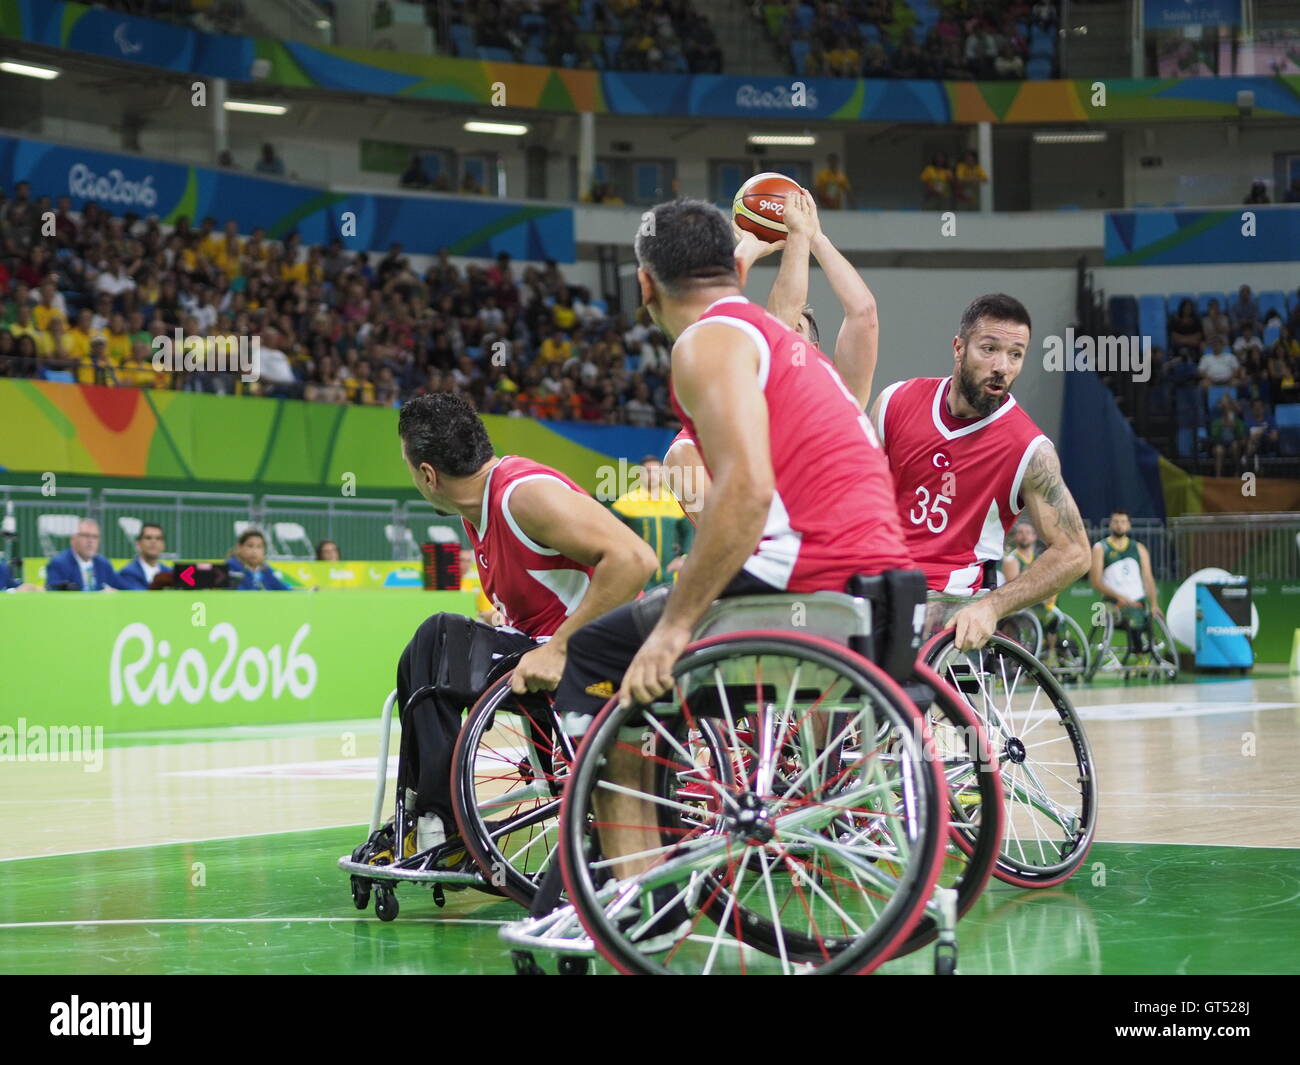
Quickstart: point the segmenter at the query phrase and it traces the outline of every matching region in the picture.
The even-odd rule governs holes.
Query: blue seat
[[[594,298],[589,301],[589,306],[597,310],[604,315],[608,315],[608,302],[602,298]]]
[[[1210,419],[1218,417],[1220,412],[1219,405],[1222,399],[1226,395],[1236,398],[1236,387],[1228,385],[1210,386],[1207,392],[1207,406]]]
[[[1196,298],[1194,294],[1190,293],[1172,293],[1167,296],[1167,314],[1171,317],[1176,316],[1181,302],[1185,299],[1190,299],[1196,306]]]
[[[1262,337],[1262,341],[1265,348],[1270,348],[1280,337],[1282,322],[1275,318],[1268,322],[1263,331]]]
[[[1029,43],[1029,58],[1045,58],[1050,59],[1054,57],[1056,52],[1056,35],[1034,28],[1031,32]]]
[[[1143,295],[1138,298],[1138,314],[1140,334],[1151,338],[1152,344],[1167,349],[1168,345],[1167,326],[1167,315],[1165,309],[1165,297],[1158,295]]]
[[[477,50],[478,57],[485,61],[510,63],[514,61],[514,56],[512,52],[504,48],[496,47],[479,47]]]
[[[1225,294],[1220,292],[1203,292],[1197,295],[1197,304],[1199,313],[1203,315],[1208,313],[1210,299],[1218,300],[1220,311],[1224,311],[1227,305],[1225,301]]]
[[[1195,429],[1190,426],[1182,426],[1177,431],[1177,440],[1176,444],[1177,458],[1192,458],[1194,453]]]
[[[1279,404],[1274,410],[1274,417],[1279,427],[1300,428],[1300,403],[1289,403],[1287,404]]]
[[[547,65],[547,58],[544,52],[539,48],[531,44],[524,52],[523,60],[525,64],[543,66]]]
[[[603,49],[606,59],[612,67],[615,63],[618,55],[622,47],[623,41],[623,37],[618,34],[606,34],[603,38]]]
[[[567,68],[574,68],[576,63],[576,53],[564,53],[561,58],[561,66]]]
[[[801,4],[797,9],[797,19],[802,30],[806,31],[810,29],[814,22],[816,13],[814,7],[809,4]]]
[[[1026,66],[1027,80],[1050,80],[1052,76],[1052,61],[1047,58],[1039,57],[1030,59]]]
[[[1118,335],[1127,336],[1137,335],[1139,331],[1138,305],[1136,299],[1131,296],[1111,296],[1108,302],[1108,315],[1113,332]]]
[[[1286,294],[1279,290],[1270,290],[1258,293],[1258,299],[1260,310],[1261,321],[1266,320],[1273,311],[1285,320],[1287,315]]]
[[[547,21],[543,15],[535,13],[525,13],[520,16],[519,22],[521,29],[527,32],[540,33],[544,34],[547,28]]]
[[[450,35],[455,55],[461,57],[474,57],[476,44],[474,31],[471,27],[462,23],[453,23],[450,28]]]
[[[804,40],[795,39],[791,41],[790,49],[792,62],[796,73],[800,75],[806,75],[807,58],[810,50],[810,43]]]
[[[75,383],[75,379],[72,372],[64,370],[58,370],[46,368],[42,370],[42,376],[45,380],[60,383]]]

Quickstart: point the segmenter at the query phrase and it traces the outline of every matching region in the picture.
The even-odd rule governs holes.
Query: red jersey
[[[525,458],[506,455],[490,470],[485,484],[480,517],[476,524],[464,519],[464,526],[474,552],[483,592],[506,617],[506,623],[533,639],[551,636],[584,597],[589,583],[591,569],[560,554],[557,550],[536,543],[521,530],[510,511],[510,497],[517,486],[526,481],[547,477],[585,495],[582,489],[559,471]]]
[[[716,300],[685,333],[703,324],[723,323],[742,331],[759,350],[758,380],[767,404],[771,461],[775,479],[774,493],[758,547],[742,568],[774,588],[790,592],[841,591],[854,573],[872,574],[911,566],[893,499],[894,493],[886,460],[871,425],[828,358],[777,319],[741,295]],[[689,411],[682,406],[674,390],[671,401],[683,425],[683,434],[696,442],[707,470],[713,474]]]
[[[1019,497],[1023,475],[1036,448],[1048,440],[1010,394],[992,414],[979,419],[959,419],[950,414],[944,401],[951,379],[918,378],[892,384],[881,393],[876,424],[897,488],[896,506],[906,533],[908,551],[926,574],[929,590],[954,595],[972,595],[981,585],[983,562],[1003,559],[1006,533],[1024,506]]]

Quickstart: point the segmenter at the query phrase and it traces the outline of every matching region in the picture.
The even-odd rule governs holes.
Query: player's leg
[[[606,614],[578,630],[569,640],[564,673],[556,692],[555,703],[571,732],[584,732],[594,715],[617,693],[626,670],[663,611],[669,591],[666,586]],[[615,748],[609,754],[608,777],[612,784],[626,786],[633,794],[612,791],[594,797],[600,819],[608,826],[601,846],[609,857],[652,850],[658,843],[657,817],[640,795],[648,793],[653,785],[653,764],[637,753]],[[641,872],[641,866],[634,861],[616,863],[613,871],[621,877]]]
[[[531,649],[538,644],[523,634],[499,630],[458,614],[443,613],[432,616],[421,625],[401,655],[396,675],[402,728],[397,787],[417,825],[415,847],[420,852],[445,841],[448,830],[455,824],[451,799],[451,768],[453,751],[465,708],[471,705],[485,687],[493,666],[504,656]]]

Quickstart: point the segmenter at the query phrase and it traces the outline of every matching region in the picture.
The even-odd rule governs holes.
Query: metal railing
[[[419,543],[448,535],[431,531],[436,525],[450,530],[463,543],[464,537],[459,520],[434,514],[423,501],[377,499],[196,492],[167,492],[144,489],[99,489],[55,487],[53,494],[41,487],[0,485],[0,514],[11,504],[17,527],[18,549],[23,555],[49,557],[68,547],[79,520],[88,518],[99,522],[101,534],[100,554],[113,558],[131,557],[135,552],[135,539],[145,522],[163,526],[168,559],[220,559],[230,554],[240,531],[251,526],[264,532],[269,558],[277,560],[312,559],[320,540],[335,540],[345,559],[409,561],[419,558]],[[0,553],[8,547],[0,541]]]
[[[1300,580],[1300,513],[1281,513],[1230,516],[1211,514],[1192,515],[1170,519],[1171,532],[1180,566],[1178,578],[1182,579],[1199,569],[1214,567],[1260,580]]]

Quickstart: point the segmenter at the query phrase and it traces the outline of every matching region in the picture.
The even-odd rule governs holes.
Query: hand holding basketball
[[[768,242],[761,240],[751,232],[740,229],[733,220],[733,230],[737,243],[734,253],[734,257],[738,268],[743,267],[747,268],[759,259],[782,249],[785,245],[785,241]]]
[[[788,232],[784,219],[787,201],[800,194],[803,190],[795,181],[779,173],[768,172],[757,175],[747,180],[737,192],[733,202],[733,220],[738,227],[752,233],[761,241],[774,242],[782,240]]]
[[[797,194],[787,197],[785,204],[784,220],[791,235],[798,235],[811,239],[820,232],[820,224],[815,202],[808,190],[800,188]]]

